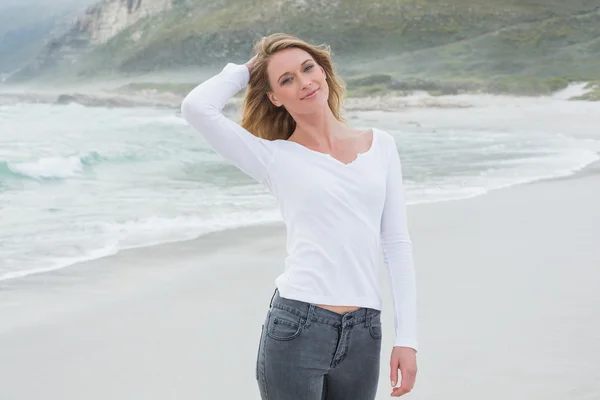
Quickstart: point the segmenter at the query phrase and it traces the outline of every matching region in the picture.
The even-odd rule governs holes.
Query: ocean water
[[[0,281],[73,265],[80,261],[106,256],[124,249],[195,238],[208,232],[281,220],[276,202],[263,188],[213,152],[174,110],[143,108],[89,108],[74,104],[66,106],[22,103],[0,105]],[[570,175],[597,160],[600,149],[600,104],[566,101],[560,98],[524,99],[467,96],[453,99],[478,105],[470,108],[415,108],[396,112],[354,111],[345,115],[356,129],[375,126],[394,134],[403,161],[404,179],[409,204],[466,198],[483,194],[490,190],[546,178]]]

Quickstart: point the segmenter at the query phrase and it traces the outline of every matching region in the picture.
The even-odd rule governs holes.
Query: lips
[[[305,96],[301,98],[304,99],[305,99],[310,96],[317,92],[320,89],[318,88],[308,94]]]

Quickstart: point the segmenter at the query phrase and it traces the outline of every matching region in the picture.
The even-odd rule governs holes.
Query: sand
[[[260,399],[255,379],[255,363],[260,330],[285,254],[285,232],[281,224],[218,232],[192,241],[125,251],[117,255],[42,274],[0,283],[0,400],[163,399]],[[418,283],[419,371],[414,391],[403,398],[441,400],[536,400],[591,400],[600,398],[600,174],[597,165],[573,177],[511,187],[471,199],[409,206],[409,224],[414,244]],[[384,334],[378,399],[389,398],[389,356],[393,339],[392,308],[382,266]]]

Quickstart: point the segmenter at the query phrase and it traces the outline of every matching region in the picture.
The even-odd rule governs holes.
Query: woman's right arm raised
[[[228,63],[219,74],[213,76],[196,87],[185,97],[181,105],[181,113],[185,120],[204,137],[212,149],[257,181],[264,183],[269,166],[273,158],[275,149],[274,144],[270,141],[256,137],[237,123],[223,115],[222,110],[227,101],[248,84],[253,58],[247,64],[241,65]]]

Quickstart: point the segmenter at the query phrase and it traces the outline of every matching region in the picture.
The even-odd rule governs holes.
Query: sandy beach
[[[373,234],[353,243],[352,232],[373,233],[372,211],[396,202],[392,185],[402,183],[414,258],[417,284],[417,374],[415,387],[403,400],[600,400],[600,0],[447,2],[336,1],[62,0],[0,0],[0,400],[261,400],[257,381],[259,346],[277,280],[285,270],[288,247],[294,260],[314,260],[318,254],[301,228],[335,227],[324,236],[342,244],[324,259],[338,263],[333,277],[347,288],[361,286],[343,275],[361,269],[340,253],[373,243]],[[395,342],[414,342],[412,332],[395,328],[394,292],[380,251],[379,270],[383,332],[380,364],[362,365],[361,371],[380,372],[376,399],[293,399],[298,400],[381,400],[391,398],[390,357]],[[305,171],[309,187],[323,172],[346,182],[326,182],[320,190],[303,192],[297,177]],[[299,221],[293,214],[315,200],[332,215]],[[406,245],[405,234],[392,233],[385,242],[399,248]],[[283,215],[299,227],[289,245]],[[357,387],[364,374],[346,384],[355,397],[365,397]],[[292,271],[302,287],[319,281]],[[401,172],[387,162],[397,150]],[[373,288],[377,275],[357,274]],[[364,195],[364,203],[353,203],[347,193]],[[385,200],[374,191],[374,182],[385,188]],[[284,400],[270,389],[267,400]],[[352,209],[347,218],[327,218]],[[280,143],[293,134],[298,144]],[[346,306],[380,306],[380,301]],[[256,128],[274,122],[271,132]],[[378,255],[363,258],[373,266]]]
[[[254,373],[259,332],[274,288],[273,281],[283,268],[285,233],[282,225],[276,224],[212,233],[196,240],[125,251],[116,255],[52,272],[0,282],[0,400],[158,399],[259,399]],[[404,398],[469,400],[600,399],[600,209],[600,169],[596,164],[571,177],[512,187],[470,199],[409,206],[409,223],[414,244],[419,294],[419,372],[415,390]],[[388,360],[393,332],[390,295],[382,266],[384,336],[378,399],[390,398]]]

